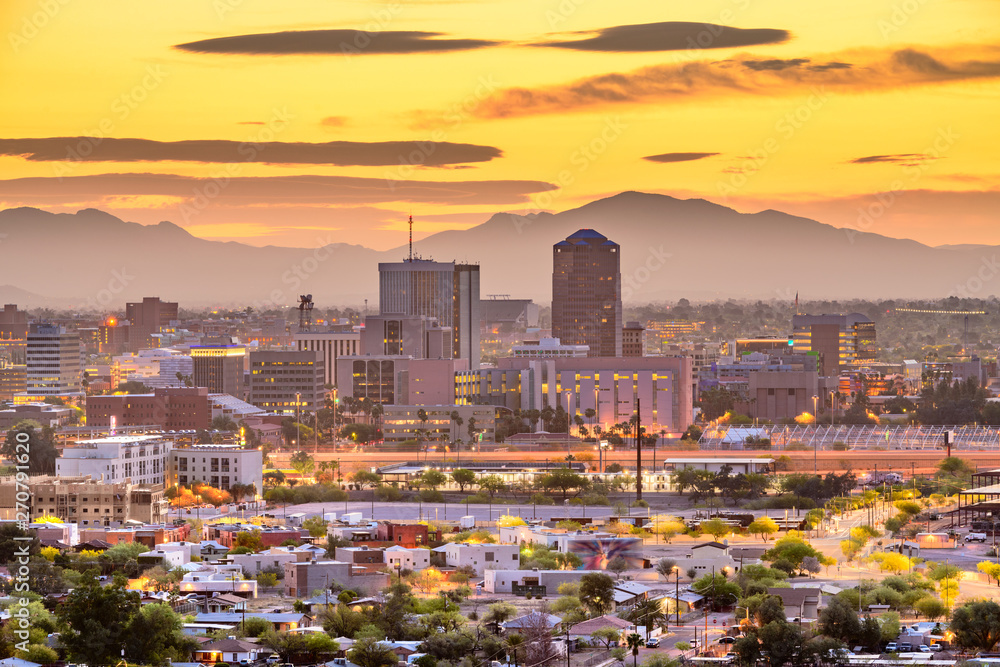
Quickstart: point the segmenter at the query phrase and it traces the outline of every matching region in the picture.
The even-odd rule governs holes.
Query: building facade
[[[255,448],[242,448],[238,446],[214,445],[193,445],[171,449],[168,461],[167,486],[177,485],[189,487],[198,482],[220,489],[227,490],[234,484],[252,485],[258,494],[263,493],[263,452]]]
[[[67,331],[64,327],[46,324],[32,324],[27,335],[26,393],[30,396],[54,396],[80,393],[82,389],[82,372],[84,365],[82,349],[78,333]]]
[[[212,405],[207,388],[201,387],[156,388],[152,394],[104,395],[89,396],[87,402],[87,422],[90,427],[109,428],[113,419],[116,426],[156,426],[164,430],[187,430],[210,429],[212,419]]]
[[[28,511],[31,522],[45,516],[56,517],[67,523],[77,524],[81,527],[103,526],[108,527],[122,527],[129,521],[141,521],[145,523],[160,523],[166,520],[168,504],[164,497],[162,486],[135,485],[127,482],[107,483],[94,480],[87,476],[42,476],[30,478],[28,483],[29,495]],[[18,486],[11,477],[9,482],[0,482],[0,517],[6,520],[14,520],[17,512],[17,496]]]
[[[342,331],[309,331],[295,333],[293,337],[298,351],[319,351],[323,354],[324,376],[324,384],[330,384],[336,386],[337,382],[338,363],[341,357],[360,354],[361,333],[353,330],[346,330]]]
[[[249,403],[269,412],[294,416],[300,416],[302,412],[315,412],[324,407],[325,397],[324,379],[325,375],[323,353],[317,350],[302,351],[266,351],[252,352],[250,356],[250,372]]]
[[[92,479],[109,483],[119,483],[129,481],[134,484],[163,485],[166,477],[167,463],[173,444],[172,440],[153,435],[115,435],[104,438],[78,441],[76,445],[64,447],[62,454],[56,459],[56,476],[63,477],[88,476]]]
[[[423,430],[422,440],[443,444],[455,442],[459,440],[467,444],[481,440],[492,442],[495,436],[495,409],[491,406],[459,405],[386,405],[381,420],[384,442],[400,442],[417,439],[417,430]],[[462,421],[461,425],[451,417],[454,411]],[[421,409],[426,414],[426,421],[422,421],[419,417]],[[470,424],[474,430],[474,434],[469,433]]]
[[[588,345],[590,357],[620,357],[622,353],[622,319],[620,247],[596,231],[583,228],[553,246],[552,311],[552,335],[568,345]]]
[[[126,303],[125,318],[130,324],[128,333],[130,339],[129,350],[134,352],[146,348],[156,346],[152,336],[160,332],[161,327],[169,327],[173,321],[178,321],[178,303],[161,301],[159,297],[144,297],[141,302]]]
[[[622,357],[641,357],[645,356],[645,328],[640,322],[634,321],[630,321],[624,326],[622,336]]]
[[[793,351],[799,354],[818,353],[820,358],[820,374],[824,376],[838,375],[842,370],[867,363],[875,359],[877,351],[875,324],[870,318],[860,313],[833,315],[812,315],[798,314],[793,316]]]
[[[195,386],[208,388],[209,392],[229,394],[240,398],[244,398],[244,376],[246,357],[246,348],[236,338],[230,337],[204,339],[201,345],[191,347],[191,354],[193,365],[193,382]]]
[[[471,367],[478,368],[480,357],[480,331],[482,314],[478,265],[439,262],[414,258],[401,262],[379,264],[380,286],[380,314],[391,316],[424,316],[436,319],[440,326],[451,328],[454,358],[468,359]]]

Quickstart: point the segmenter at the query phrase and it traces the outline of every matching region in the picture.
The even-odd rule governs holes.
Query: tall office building
[[[592,229],[581,229],[553,246],[552,335],[567,345],[588,345],[590,357],[621,357],[623,329],[621,293],[620,246]]]
[[[244,377],[246,354],[246,348],[234,337],[225,336],[221,337],[206,337],[199,346],[191,346],[191,353],[193,373],[193,384],[198,387],[207,387],[210,393],[222,393],[231,395],[242,399],[244,394]]]
[[[11,363],[24,365],[26,358],[26,339],[28,328],[28,319],[26,311],[19,311],[15,304],[6,304],[0,312],[0,356]]]
[[[480,357],[480,322],[481,318],[479,265],[460,264],[411,258],[403,262],[379,264],[380,280],[380,314],[392,316],[422,316],[435,318],[440,326],[452,328],[453,357],[469,360],[471,367],[478,368]]]
[[[877,351],[875,323],[860,312],[851,314],[819,315],[798,314],[793,316],[793,351],[797,354],[817,353],[820,358],[820,375],[825,376],[833,376],[850,367],[860,365],[875,359]]]
[[[297,411],[314,413],[325,406],[323,353],[319,351],[260,351],[250,353],[250,373],[249,402],[255,406],[270,412],[293,416]]]
[[[69,332],[64,327],[48,324],[31,324],[27,334],[27,396],[49,396],[79,393],[82,391],[82,373],[84,365],[83,355],[79,336],[77,332]]]
[[[170,326],[171,321],[178,320],[178,303],[161,301],[159,297],[144,297],[141,302],[126,303],[126,313],[125,318],[130,324],[130,351],[134,352],[138,350],[153,346],[151,336],[160,332],[160,328]]]

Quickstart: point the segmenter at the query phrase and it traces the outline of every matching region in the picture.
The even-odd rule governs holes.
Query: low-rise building
[[[243,579],[241,571],[234,566],[215,565],[217,566],[207,566],[199,570],[185,574],[177,586],[181,594],[194,593],[202,595],[213,595],[217,593],[228,593],[247,598],[257,598],[257,584],[256,580]]]
[[[589,572],[582,570],[521,570],[517,569],[503,570],[487,569],[484,573],[484,589],[491,594],[506,593],[512,593],[516,595],[523,595],[529,593],[533,595],[556,595],[558,586],[564,583],[576,583]]]
[[[356,547],[337,547],[335,551],[335,560],[350,563],[356,565],[372,565],[381,566],[385,564],[384,550],[376,547],[360,546]]]
[[[301,531],[297,529],[277,528],[264,528],[251,524],[211,524],[203,526],[203,535],[205,540],[214,540],[228,549],[234,548],[237,536],[242,532],[252,531],[256,530],[260,532],[261,545],[266,548],[278,547],[288,540],[300,541],[302,536]]]
[[[56,476],[61,477],[89,476],[96,481],[111,483],[129,482],[137,484],[164,485],[166,477],[167,461],[174,441],[157,435],[113,435],[103,438],[79,441],[74,445],[65,447],[56,461]]]
[[[259,553],[239,554],[229,557],[233,564],[238,565],[245,574],[253,576],[265,570],[276,570],[283,573],[285,563],[304,562],[310,560],[311,556],[308,552],[300,551],[290,547],[282,547],[278,546]]]
[[[502,569],[510,568],[518,565],[521,551],[517,545],[501,544],[485,544],[449,543],[443,545],[446,564],[450,567],[471,567],[478,575],[482,575],[487,568]]]
[[[383,542],[390,542],[397,546],[411,548],[428,544],[429,538],[429,529],[427,524],[415,522],[402,522],[380,521],[377,526],[376,539]]]
[[[371,573],[368,568],[338,561],[313,561],[299,563],[285,563],[284,568],[284,596],[304,598],[312,595],[314,591],[323,590],[336,583],[345,588],[370,593],[380,590],[389,584],[389,575],[385,573]]]
[[[384,550],[385,565],[391,570],[407,569],[413,571],[418,571],[430,567],[430,557],[431,553],[428,549],[422,548],[410,548],[394,545]]]
[[[124,394],[98,395],[87,398],[87,422],[90,427],[111,428],[112,420],[117,427],[138,426],[154,426],[166,430],[185,430],[210,429],[212,414],[208,390],[204,387],[162,387],[149,394]]]
[[[16,405],[4,410],[0,410],[0,429],[9,430],[22,421],[29,420],[34,421],[43,426],[58,428],[69,424],[71,416],[75,413],[74,409],[66,406],[41,403],[26,403]]]
[[[260,449],[228,445],[205,444],[179,447],[172,450],[169,457],[167,477],[169,485],[191,486],[197,482],[225,490],[236,484],[253,486],[258,494],[263,493],[263,453]]]
[[[166,519],[168,507],[167,502],[163,497],[163,489],[159,486],[135,485],[128,482],[108,483],[97,481],[88,476],[38,476],[29,478],[27,485],[29,494],[28,507],[29,520],[33,521],[42,517],[56,517],[66,522],[85,527],[99,526],[120,527],[131,521],[139,521],[143,523],[160,523]],[[12,477],[0,482],[0,519],[14,520],[19,512],[24,512],[18,507],[17,492],[25,490]]]

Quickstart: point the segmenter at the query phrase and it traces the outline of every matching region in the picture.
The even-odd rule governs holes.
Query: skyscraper
[[[130,322],[130,351],[134,352],[152,346],[151,336],[160,332],[160,327],[169,327],[171,320],[178,320],[178,302],[162,302],[159,297],[144,297],[141,302],[127,302],[125,319]]]
[[[453,262],[438,262],[416,258],[410,258],[403,262],[379,264],[380,282],[380,314],[391,316],[423,316],[435,318],[440,326],[452,328],[454,357],[469,360],[471,368],[478,368],[480,356],[480,324],[481,316],[479,274],[479,266],[472,264],[457,264]]]
[[[820,315],[797,314],[792,317],[793,331],[792,335],[793,351],[798,354],[815,353],[819,355],[820,371],[821,376],[835,376],[847,368],[870,362],[876,358],[877,349],[875,324],[871,319],[860,313]]]
[[[224,393],[242,399],[244,392],[244,375],[246,355],[246,347],[233,337],[224,336],[222,337],[205,337],[201,345],[191,346],[191,355],[193,363],[193,384],[197,387],[207,387],[210,393]]]
[[[588,345],[591,357],[620,357],[622,353],[622,313],[620,259],[620,246],[592,229],[581,229],[553,246],[552,335],[567,345]]]

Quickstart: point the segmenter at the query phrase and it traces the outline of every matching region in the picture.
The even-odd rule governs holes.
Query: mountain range
[[[840,228],[773,210],[747,214],[700,199],[683,200],[657,194],[625,192],[565,212],[522,215],[499,212],[477,227],[438,233],[414,243],[414,252],[427,259],[480,263],[482,295],[500,294],[533,299],[546,306],[551,298],[552,245],[581,228],[592,228],[621,245],[623,298],[627,304],[679,299],[777,299],[898,298],[939,298],[951,295],[985,297],[995,293],[1000,270],[995,258],[1000,247],[970,245],[931,247],[917,242]],[[318,307],[361,304],[367,298],[372,311],[377,310],[378,263],[405,259],[407,246],[381,252],[348,243],[315,248],[262,247],[196,238],[170,221],[148,226],[127,222],[99,210],[86,209],[73,214],[56,214],[32,208],[0,210],[0,297],[26,308],[43,306],[118,310],[126,302],[153,295],[181,302],[182,307],[295,305],[299,294],[311,293]]]

